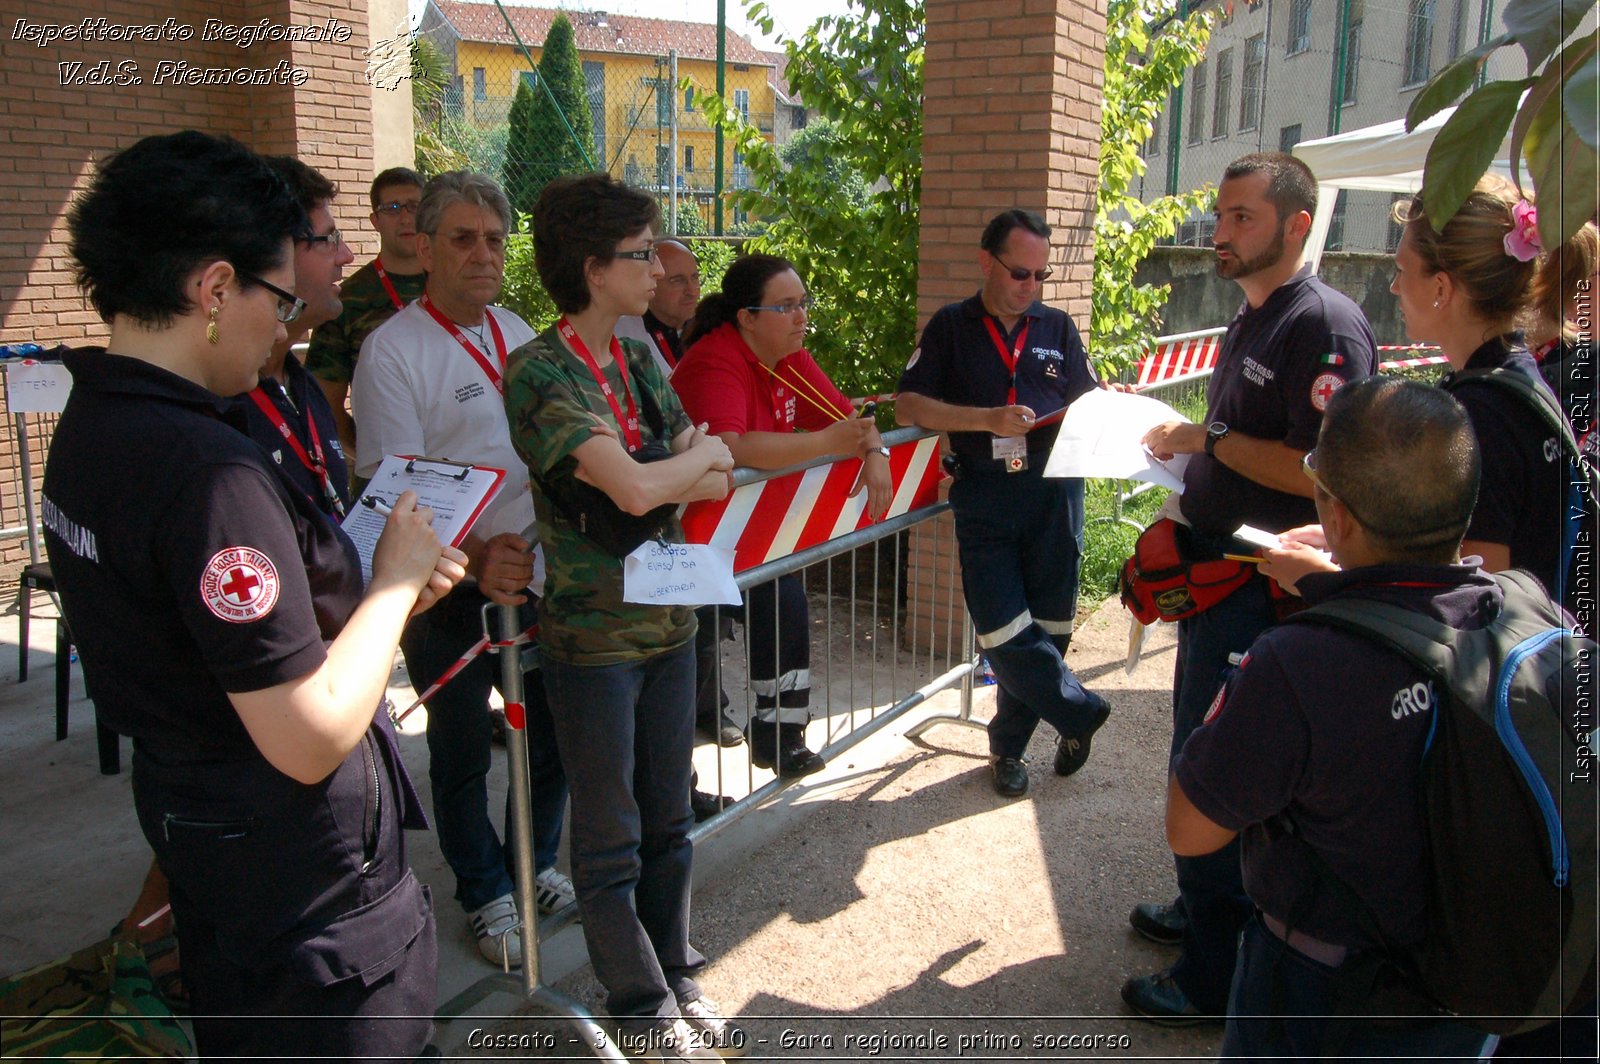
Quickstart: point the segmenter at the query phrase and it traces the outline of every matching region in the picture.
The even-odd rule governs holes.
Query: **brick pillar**
[[[984,222],[1003,209],[1019,207],[1040,212],[1051,227],[1056,274],[1043,290],[1044,300],[1068,312],[1082,331],[1088,331],[1105,23],[1105,0],[926,0],[925,92],[918,309],[921,325],[941,306],[970,296],[980,284],[975,257]],[[907,620],[909,630],[944,628],[926,616]],[[914,554],[912,580],[949,581],[942,566],[933,577],[918,576]]]

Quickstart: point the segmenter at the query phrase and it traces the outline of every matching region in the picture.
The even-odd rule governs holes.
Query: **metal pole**
[[[26,415],[22,413],[14,414],[22,489],[30,562],[34,564],[40,564],[40,538],[32,478]]]
[[[522,632],[516,607],[484,605],[484,631],[491,629],[489,614],[495,612],[499,646],[490,648],[500,655],[501,691],[506,704],[507,723],[506,738],[512,818],[507,841],[512,848],[517,905],[522,916],[517,933],[522,943],[523,968],[520,988],[525,999],[546,1015],[569,1020],[577,1030],[580,1043],[589,1048],[595,1058],[619,1064],[627,1064],[627,1059],[589,1012],[572,999],[541,984],[538,912],[535,897],[525,709],[522,647],[514,643]],[[502,971],[482,978],[441,1006],[435,1018],[442,1024],[461,1017],[469,1009],[496,992],[515,993],[518,988],[515,977]]]
[[[674,236],[678,235],[678,196],[677,181],[679,161],[679,143],[678,136],[679,124],[677,51],[673,48],[669,53],[669,83],[667,88],[670,120],[670,147],[672,162],[670,169],[671,177],[669,199],[669,233]]]
[[[714,132],[714,152],[715,156],[714,179],[714,235],[723,236],[724,140],[722,125],[718,123]],[[719,97],[725,100],[726,60],[726,0],[717,0],[717,33],[716,90]]]

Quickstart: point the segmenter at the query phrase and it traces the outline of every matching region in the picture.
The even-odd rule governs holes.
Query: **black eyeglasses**
[[[791,316],[799,312],[809,312],[814,304],[812,297],[808,296],[797,301],[777,305],[765,306],[750,306],[742,309],[754,312],[766,311]]]
[[[402,212],[415,215],[420,208],[420,201],[392,201],[374,207],[374,213],[395,216]]]
[[[312,245],[325,245],[330,249],[336,250],[342,241],[342,235],[339,229],[335,228],[325,234],[310,236],[305,242]]]
[[[613,258],[645,262],[659,262],[659,255],[653,246],[649,248],[636,250],[618,250],[613,253]]]
[[[1009,276],[1013,281],[1020,282],[1028,280],[1030,277],[1041,284],[1053,275],[1053,268],[1048,266],[1040,269],[1031,271],[1026,269],[1012,267],[1004,263],[997,254],[991,253],[992,258],[1009,272]]]
[[[241,273],[240,279],[259,285],[277,297],[278,301],[276,316],[279,323],[288,324],[296,321],[306,307],[305,301],[257,276]]]

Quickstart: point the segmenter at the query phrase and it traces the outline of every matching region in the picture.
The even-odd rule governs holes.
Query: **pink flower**
[[[1513,207],[1513,227],[1503,237],[1503,244],[1506,254],[1522,262],[1530,261],[1538,257],[1543,251],[1538,232],[1536,208],[1524,199],[1520,199]]]

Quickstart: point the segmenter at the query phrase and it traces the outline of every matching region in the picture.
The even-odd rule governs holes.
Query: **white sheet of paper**
[[[1232,535],[1237,539],[1259,549],[1274,549],[1280,546],[1280,538],[1278,534],[1269,532],[1252,526],[1242,524]]]
[[[1148,396],[1096,388],[1075,399],[1066,412],[1043,474],[1048,477],[1094,477],[1148,481],[1180,492],[1188,455],[1179,455],[1162,463],[1143,446],[1142,439],[1154,427],[1167,421],[1189,421],[1169,405]]]
[[[417,492],[418,505],[433,509],[433,528],[441,543],[459,547],[473,522],[497,492],[506,475],[503,470],[447,463],[421,458],[390,455],[384,457],[362,495],[354,502],[341,526],[357,547],[362,566],[364,583],[370,583],[372,553],[388,519],[360,501],[371,496],[391,506],[405,490]]]
[[[64,408],[73,383],[70,373],[62,364],[24,360],[6,362],[7,407],[10,413],[60,413]]]
[[[697,544],[662,544],[652,539],[642,545],[624,559],[624,581],[623,598],[625,602],[646,605],[682,605],[697,606],[717,604],[738,605],[742,600],[733,571],[734,549]]]

